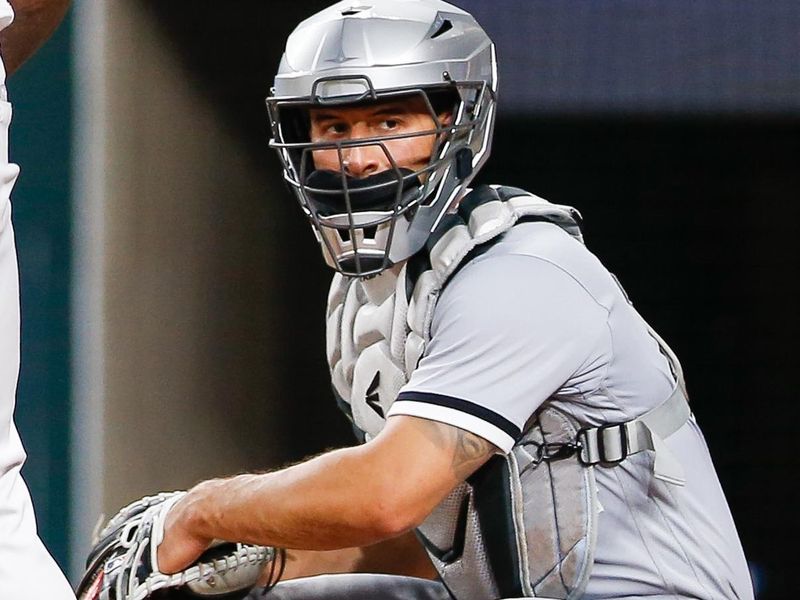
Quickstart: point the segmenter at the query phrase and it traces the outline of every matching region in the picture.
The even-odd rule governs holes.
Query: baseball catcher
[[[638,314],[615,278],[584,245],[579,212],[510,186],[470,184],[489,156],[497,101],[497,62],[492,42],[470,14],[439,0],[345,0],[305,20],[289,38],[267,103],[275,147],[287,182],[335,274],[328,297],[326,350],[336,401],[353,426],[359,444],[329,452],[279,471],[204,482],[184,494],[134,508],[106,529],[114,542],[95,551],[104,559],[103,575],[89,581],[117,600],[139,597],[172,584],[194,595],[210,560],[201,556],[216,538],[290,549],[285,578],[269,593],[279,599],[421,599],[492,600],[500,598],[603,599],[622,598],[753,599],[744,553],[700,429],[691,412],[680,362],[664,341]],[[272,558],[268,548],[240,546],[233,563],[249,568]],[[214,576],[227,587],[244,589],[234,568]]]

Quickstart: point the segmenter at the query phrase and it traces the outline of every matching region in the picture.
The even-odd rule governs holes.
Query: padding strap
[[[685,483],[684,473],[679,461],[674,457],[663,441],[681,428],[691,417],[692,413],[689,405],[683,373],[679,360],[663,339],[648,325],[649,334],[655,339],[668,362],[677,383],[671,394],[666,400],[641,416],[626,422],[610,424],[582,429],[578,434],[576,441],[579,449],[579,458],[585,465],[597,465],[611,466],[621,462],[629,456],[645,450],[655,451],[655,459],[653,467],[654,477],[679,486]]]
[[[677,385],[667,400],[638,418],[625,422],[581,429],[576,438],[580,448],[579,456],[582,463],[588,465],[613,465],[623,461],[629,456],[645,450],[662,451],[660,441],[670,436],[683,426],[691,416],[691,411],[681,385]],[[661,473],[662,478],[666,478],[669,473]],[[676,480],[683,477],[669,477]]]

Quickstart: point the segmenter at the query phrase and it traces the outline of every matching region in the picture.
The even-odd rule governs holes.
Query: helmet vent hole
[[[340,237],[343,242],[347,242],[351,241],[351,231],[348,229],[340,229],[339,228],[338,233]]]
[[[442,35],[453,28],[452,22],[448,19],[445,19],[435,33],[431,34],[431,39],[434,39]]]
[[[352,16],[370,8],[372,8],[368,6],[351,6],[351,7],[342,11],[341,14],[343,16]]]
[[[364,238],[369,239],[375,239],[375,238],[377,234],[377,226],[373,226],[371,227],[364,227],[363,230]]]

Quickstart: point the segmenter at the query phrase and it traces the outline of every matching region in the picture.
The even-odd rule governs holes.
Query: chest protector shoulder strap
[[[495,457],[447,497],[416,531],[445,584],[458,600],[531,597],[579,599],[590,575],[595,543],[597,514],[594,464],[608,463],[609,453],[623,447],[624,456],[656,446],[673,431],[664,431],[663,420],[674,430],[687,419],[670,409],[645,422],[644,417],[618,427],[582,429],[574,419],[546,403],[531,419],[510,454]],[[430,338],[430,326],[438,296],[452,275],[517,223],[542,220],[558,225],[581,243],[580,214],[573,208],[555,205],[519,189],[483,185],[464,197],[456,214],[446,215],[429,240],[427,252],[411,259],[399,272],[388,271],[366,281],[335,275],[327,302],[327,354],[336,398],[362,442],[380,433],[392,402],[415,369]],[[666,351],[676,373],[681,372],[673,353]],[[630,436],[638,446],[629,449],[621,436]],[[686,405],[681,384],[673,396]]]
[[[381,431],[388,408],[417,365],[430,336],[430,327],[438,294],[451,276],[477,252],[489,248],[491,243],[518,222],[536,220],[555,222],[582,243],[579,213],[573,208],[555,205],[517,188],[483,186],[474,190],[463,199],[457,213],[445,216],[428,241],[427,250],[409,261],[400,271],[390,270],[368,279],[349,278],[336,274],[329,292],[327,314],[327,356],[338,405],[352,421],[360,438],[369,439]]]

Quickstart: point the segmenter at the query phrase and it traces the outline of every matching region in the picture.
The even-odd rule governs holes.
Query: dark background
[[[761,599],[791,598],[797,587],[788,578],[795,561],[792,541],[798,534],[796,477],[800,460],[792,445],[797,425],[795,347],[800,335],[797,302],[800,130],[800,74],[796,33],[800,18],[796,3],[751,4],[703,3],[681,18],[693,24],[694,46],[687,43],[658,76],[658,46],[645,62],[610,60],[615,72],[582,92],[575,85],[575,71],[560,65],[568,84],[560,93],[567,109],[558,111],[558,91],[530,92],[531,110],[526,112],[517,95],[498,121],[492,159],[478,181],[521,186],[552,201],[577,206],[584,214],[586,243],[620,278],[640,312],[669,341],[684,363],[694,411],[704,430],[741,535]],[[267,124],[262,102],[271,83],[285,38],[298,21],[326,5],[322,2],[237,2],[236,18],[220,19],[216,4],[146,0],[191,72],[195,82],[239,135],[250,156],[279,180],[277,160],[267,147]],[[281,221],[281,255],[267,259],[282,266],[282,331],[285,341],[280,390],[297,409],[291,416],[286,458],[296,458],[350,441],[349,428],[332,403],[324,356],[324,305],[330,277],[305,222],[287,192],[285,203],[264,206],[263,218]],[[638,32],[643,44],[658,33],[659,14],[643,20],[647,10],[663,11],[665,3],[642,2],[629,34]],[[573,44],[561,50],[573,64],[593,54],[563,32],[564,22],[558,37],[548,30],[549,39]],[[625,70],[649,72],[650,81],[614,96],[614,81],[626,81]],[[560,79],[545,57],[537,55],[526,65],[552,85]],[[503,49],[519,47],[520,31],[506,38],[487,27],[497,41],[502,72]],[[660,79],[681,77],[682,66],[691,71],[682,96]],[[497,4],[469,2],[476,17],[490,16]],[[715,45],[715,23],[696,24],[701,17],[726,20]],[[696,64],[705,48],[714,53],[701,70]],[[611,8],[631,11],[632,3],[610,2]],[[594,26],[597,40],[616,35]],[[636,51],[631,41],[616,50]],[[522,73],[517,62],[505,72]],[[529,5],[516,3],[517,17]],[[731,47],[740,54],[719,56]],[[692,81],[709,83],[705,88],[693,87]],[[592,3],[575,3],[585,12]],[[549,58],[560,56],[556,43]],[[543,3],[531,3],[541,15]]]

